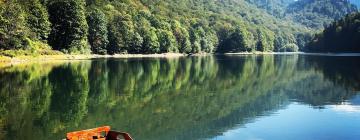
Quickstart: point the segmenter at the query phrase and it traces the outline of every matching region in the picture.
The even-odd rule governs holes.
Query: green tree
[[[108,39],[107,20],[104,13],[101,10],[97,9],[96,9],[91,10],[91,11],[87,17],[87,22],[89,26],[89,30],[88,33],[89,33],[88,37],[89,43],[90,43],[92,52],[96,54],[106,54],[106,48],[109,42]]]
[[[257,51],[267,52],[275,50],[274,49],[274,42],[275,38],[274,37],[274,33],[272,33],[272,32],[265,29],[257,29],[258,40],[256,48]]]
[[[27,13],[28,13],[26,18],[27,20],[28,27],[32,32],[34,35],[31,36],[34,37],[37,39],[46,41],[51,30],[51,24],[49,20],[49,16],[46,7],[38,0],[28,0],[25,5]]]
[[[26,44],[25,38],[27,37],[28,29],[26,28],[26,24],[25,15],[20,5],[16,3],[12,2],[6,2],[0,4],[0,49],[6,49],[4,50],[13,49],[24,49]]]
[[[297,52],[299,49],[297,45],[295,44],[287,44],[281,48],[280,49],[279,51],[282,52]]]
[[[177,42],[178,50],[182,53],[189,53],[191,52],[191,48],[190,37],[188,30],[179,23],[179,22],[175,20],[171,22],[171,26],[172,30]]]
[[[250,44],[251,40],[250,39],[252,35],[251,34],[247,29],[242,26],[243,27],[236,27],[236,29],[231,33],[229,37],[222,42],[219,47],[219,52],[239,52],[248,51],[252,51],[251,42]]]
[[[144,38],[143,36],[144,40],[143,47],[144,53],[159,53],[160,51],[160,43],[158,41],[158,37],[156,33],[156,29],[154,27],[150,27],[150,29],[145,29],[144,32]]]
[[[87,41],[88,30],[88,26],[86,21],[85,8],[84,9],[85,4],[84,0],[55,0],[50,2],[49,3],[48,8],[50,20],[52,24],[52,30],[49,37],[49,43],[55,50],[60,50],[67,53],[90,53],[90,48]]]
[[[202,37],[203,37],[205,33],[202,27],[198,26],[200,27],[190,28],[190,40],[192,45],[192,49],[191,52],[194,53],[200,53],[201,51],[201,47],[202,47],[201,45],[202,41],[201,43]]]
[[[342,19],[334,22],[328,27],[320,34],[314,36],[313,40],[309,43],[306,49],[306,51],[317,52],[360,52],[360,18],[360,13],[354,13],[348,15]]]
[[[159,53],[160,51],[160,46],[159,39],[157,33],[157,29],[151,26],[151,24],[149,20],[147,20],[148,15],[149,13],[141,11],[137,16],[136,18],[137,24],[136,24],[138,28],[138,33],[142,36],[143,40],[143,42],[141,52],[144,53]]]
[[[129,52],[132,53],[141,53],[142,51],[142,47],[144,40],[142,36],[137,32],[136,31],[133,37],[133,41],[132,39],[130,46],[131,45],[129,49]]]
[[[124,14],[116,13],[113,18],[110,22],[109,29],[109,42],[108,51],[110,54],[119,53],[127,53],[129,49],[132,39],[133,41],[134,31],[134,27],[131,16],[127,14]]]
[[[351,13],[359,11],[358,10],[356,6],[351,4],[348,0],[299,0],[289,5],[286,11],[286,15],[291,19],[308,27],[316,29],[321,29],[325,26],[326,26],[334,20],[337,20]]]
[[[215,50],[217,45],[218,45],[218,38],[214,32],[210,30],[208,30],[205,35],[205,36],[202,37],[201,41],[202,51],[209,53],[211,53]]]
[[[277,35],[277,36],[274,41],[274,48],[275,46],[274,51],[280,52],[278,51],[284,51],[284,47],[291,44],[295,44],[297,43],[295,38],[293,34],[286,33],[282,32],[276,33]]]
[[[160,42],[160,51],[161,53],[172,52],[177,52],[176,41],[176,40],[173,34],[172,33],[172,32],[165,30],[159,29],[157,33],[159,44]]]

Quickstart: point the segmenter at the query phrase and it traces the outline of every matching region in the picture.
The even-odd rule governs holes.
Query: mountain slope
[[[289,5],[286,11],[286,13],[287,17],[291,18],[293,21],[298,22],[308,27],[309,27],[317,29],[321,29],[326,25],[327,25],[333,21],[341,18],[350,13],[357,12],[357,10],[356,6],[351,4],[348,0],[301,0]]]
[[[246,0],[246,1],[255,5],[259,8],[266,10],[269,14],[273,15],[279,18],[282,18],[285,13],[287,7],[291,4],[295,2],[295,0]]]
[[[326,25],[330,24],[333,21],[341,18],[347,14],[358,11],[355,5],[352,5],[360,2],[360,1],[354,0],[349,2],[348,0],[245,0],[257,6],[258,8],[263,9],[268,13],[278,18],[285,20],[289,19],[293,21],[314,29],[322,29]]]
[[[286,46],[293,46],[293,44],[297,44],[301,49],[304,43],[304,36],[308,36],[310,32],[307,28],[300,24],[288,20],[284,20],[267,13],[267,12],[253,4],[242,0],[223,0],[219,1],[197,0],[180,0],[176,1],[166,0],[158,2],[154,8],[155,3],[143,2],[146,7],[150,7],[149,9],[155,14],[159,13],[169,17],[169,18],[176,17],[183,20],[187,20],[191,18],[199,19],[203,21],[209,22],[210,25],[214,25],[211,28],[215,29],[217,33],[221,32],[222,27],[217,25],[222,25],[237,26],[237,24],[244,24],[248,31],[252,34],[250,38],[259,38],[260,30],[268,30],[263,32],[268,32],[268,36],[275,36],[273,43],[266,43],[274,46],[272,51],[282,51],[286,49]],[[262,44],[257,41],[250,41],[252,50],[256,50],[256,48],[261,48]],[[220,41],[230,35],[218,34],[218,35]],[[220,48],[223,47],[222,44],[229,44],[229,43],[220,43]],[[230,49],[231,52],[234,49]]]

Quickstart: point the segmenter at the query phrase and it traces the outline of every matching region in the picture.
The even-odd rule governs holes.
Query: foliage
[[[242,27],[238,27],[228,36],[230,37],[226,38],[219,47],[219,52],[231,52],[252,51],[255,49],[251,47],[250,41],[251,41],[250,39],[252,35],[244,28]]]
[[[119,53],[126,53],[130,46],[132,39],[134,30],[134,26],[130,16],[126,14],[123,15],[119,13],[117,13],[112,19],[110,22],[109,29],[109,40],[110,42],[108,47],[108,51],[110,54]]]
[[[308,27],[316,30],[323,29],[324,25],[328,25],[330,23],[335,19],[339,19],[347,14],[358,11],[355,5],[352,5],[354,0],[295,0],[245,0],[266,11],[268,13],[278,18],[285,20],[291,20],[298,23],[302,24]]]
[[[160,51],[161,53],[172,52],[177,52],[178,47],[175,45],[177,45],[175,37],[172,33],[172,32],[160,29],[160,30],[157,31],[158,40],[160,44]]]
[[[107,52],[107,46],[109,42],[108,38],[107,21],[107,20],[104,13],[100,10],[98,9],[94,9],[88,14],[87,18],[87,22],[89,26],[89,32],[88,30],[89,35],[88,36],[89,44],[91,45],[91,49],[93,53],[98,54],[106,54]]]
[[[302,52],[306,43],[310,42],[311,34],[328,24],[332,21],[357,10],[347,1],[325,0],[240,0],[218,1],[192,0],[179,0],[175,1],[169,0],[156,1],[142,0],[56,0],[9,0],[1,3],[0,44],[0,49],[7,50],[29,49],[27,39],[34,41],[41,40],[44,44],[48,43],[54,50],[58,50],[68,53],[85,53],[106,54],[129,53],[165,53],[169,52],[192,53],[201,53],[255,51],[279,51],[287,46],[298,47]]]
[[[20,5],[16,3],[8,2],[4,3],[6,4],[0,4],[0,49],[6,49],[4,50],[13,49],[24,49],[27,47],[25,38],[28,36],[28,29],[24,26],[26,26],[26,19],[24,11],[22,10]]]
[[[273,51],[274,49],[274,39],[275,41],[274,35],[275,37],[274,33],[268,30],[264,29],[259,29],[257,30],[258,34],[258,41],[256,45],[256,50],[259,51],[266,52]]]
[[[275,16],[281,18],[284,16],[287,7],[291,4],[295,2],[295,0],[245,0],[248,1],[250,3],[252,3],[258,7],[265,10],[270,14]]]
[[[143,47],[143,53],[159,53],[160,51],[160,45],[158,41],[158,37],[156,33],[156,29],[154,27],[146,28],[146,27],[142,29],[142,33],[144,34],[143,40],[144,38]]]
[[[30,35],[36,39],[46,41],[50,32],[51,28],[50,29],[51,24],[49,20],[49,16],[46,7],[42,4],[41,4],[39,0],[29,0],[25,2],[24,6],[27,12],[28,13],[26,18],[27,20],[28,27],[31,31],[33,34],[32,36],[32,34]]]
[[[281,52],[282,49],[283,51],[284,46],[286,46],[292,44],[296,44],[297,42],[297,41],[294,35],[285,34],[282,34],[278,35],[275,39],[275,43],[274,41],[275,47],[275,51]]]
[[[338,21],[333,22],[333,23],[326,28],[322,33],[315,35],[312,41],[308,44],[307,51],[314,52],[360,52],[360,13],[353,13],[355,14],[350,14],[348,15],[344,18]]]
[[[171,23],[171,26],[173,34],[176,39],[178,48],[181,53],[189,53],[191,52],[191,48],[190,37],[188,30],[184,27],[183,27],[179,21],[175,20],[174,19]]]
[[[327,25],[333,21],[334,19],[337,20],[350,13],[356,12],[358,11],[355,5],[353,5],[347,0],[300,0],[294,3],[293,3],[288,7],[286,11],[287,15],[295,21],[305,25],[309,27],[317,29],[321,29],[326,25]]]
[[[48,6],[49,16],[50,21],[52,24],[52,30],[49,37],[49,44],[56,50],[60,50],[67,53],[89,53],[90,49],[87,42],[88,24],[86,23],[85,8],[85,2],[82,0],[56,0],[49,2]]]
[[[299,49],[297,45],[295,44],[286,44],[286,45],[278,50],[281,52],[297,52]]]

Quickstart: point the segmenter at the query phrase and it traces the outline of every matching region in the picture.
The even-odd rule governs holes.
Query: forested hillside
[[[286,11],[286,15],[290,18],[296,22],[298,22],[308,27],[314,28],[317,29],[321,29],[333,21],[341,18],[350,13],[357,12],[357,7],[349,2],[349,0],[300,0],[296,2],[289,5]]]
[[[283,18],[286,13],[285,13],[288,6],[291,4],[297,2],[294,0],[245,0],[251,3],[256,5],[257,6],[262,9],[264,9],[270,14],[275,16],[279,18]]]
[[[314,52],[360,52],[360,13],[349,14],[344,18],[338,21],[334,22],[328,27],[323,31],[323,33],[316,35],[309,45],[307,51]]]
[[[315,30],[318,29],[323,29],[323,27],[329,24],[333,21],[341,18],[350,13],[356,12],[357,8],[354,4],[359,3],[358,0],[351,0],[353,1],[345,0],[245,0],[260,7],[258,8],[264,9],[270,14],[276,17],[280,18],[284,20],[290,20],[304,25]]]
[[[313,8],[313,5],[307,6],[302,6],[297,2],[290,0],[284,0],[280,1],[274,0],[262,5],[263,0],[222,0],[218,1],[198,0],[72,0],[0,0],[0,54],[11,56],[19,54],[52,54],[60,52],[74,54],[87,54],[91,53],[100,54],[139,53],[162,53],[171,52],[188,53],[241,52],[262,51],[266,52],[277,51],[295,51],[302,50],[314,31],[309,25],[303,24],[308,22],[307,15],[305,20],[289,20],[283,17],[282,13],[290,10],[285,7],[297,5],[306,9],[304,10],[294,8],[290,11],[297,17],[303,12],[308,12],[309,7]],[[326,4],[339,9],[347,9],[342,11],[335,10],[336,16],[329,19],[351,12],[346,5],[328,2],[327,0],[322,3],[314,2],[316,6]],[[327,20],[321,20],[321,23],[331,22]],[[19,50],[14,52],[8,50]]]

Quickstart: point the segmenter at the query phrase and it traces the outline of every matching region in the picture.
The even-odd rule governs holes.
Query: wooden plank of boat
[[[110,126],[104,126],[102,127],[101,127],[85,130],[78,131],[72,132],[67,133],[66,138],[66,140],[133,140],[129,134],[125,132],[121,132],[113,131],[110,130]]]

